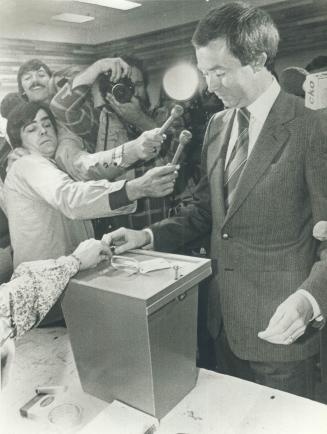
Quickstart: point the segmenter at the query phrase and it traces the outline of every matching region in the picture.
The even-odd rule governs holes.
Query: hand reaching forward
[[[162,143],[166,137],[164,134],[159,134],[159,127],[148,131],[144,131],[138,138],[136,138],[133,142],[135,149],[139,159],[148,160],[155,158],[158,154],[161,148]]]
[[[118,255],[123,253],[128,250],[139,248],[151,242],[150,236],[148,232],[143,230],[133,230],[122,227],[110,233],[106,234],[102,237],[102,242],[109,246],[115,246],[114,253]]]
[[[134,201],[143,197],[163,197],[172,193],[174,188],[176,177],[177,179],[179,166],[177,165],[166,165],[168,166],[155,167],[149,170],[142,176],[127,182],[126,187],[127,195],[130,201]]]
[[[80,243],[73,253],[73,255],[79,259],[80,263],[80,270],[84,270],[89,268],[94,267],[104,260],[110,259],[111,255],[111,251],[108,245],[98,240],[93,239],[89,239]]]

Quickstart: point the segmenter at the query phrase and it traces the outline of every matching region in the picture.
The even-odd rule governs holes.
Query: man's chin
[[[49,159],[54,158],[56,151],[57,148],[51,147],[47,148],[45,148],[41,150],[42,156]]]
[[[232,101],[227,99],[224,99],[220,97],[220,98],[223,103],[225,108],[233,108],[237,105],[234,104],[236,103]]]
[[[47,101],[48,97],[49,97],[48,93],[43,91],[44,92],[36,91],[34,92],[32,92],[28,95],[27,96],[29,101],[32,102],[43,102]]]

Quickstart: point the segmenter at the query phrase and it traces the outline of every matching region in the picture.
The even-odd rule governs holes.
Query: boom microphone
[[[161,127],[159,131],[159,134],[163,134],[170,126],[174,121],[174,120],[182,115],[184,111],[183,107],[179,105],[176,105],[172,108],[170,116],[168,118]]]
[[[177,164],[177,163],[186,144],[190,141],[192,137],[192,133],[191,132],[187,130],[183,130],[180,134],[179,139],[179,143],[171,163],[173,165]]]
[[[303,87],[304,82],[308,73],[304,68],[298,67],[288,67],[281,72],[280,79],[280,85],[286,92],[294,95],[299,96],[304,98],[305,94]]]

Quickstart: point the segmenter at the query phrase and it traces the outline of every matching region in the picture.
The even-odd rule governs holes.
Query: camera
[[[315,110],[321,109],[327,107],[327,70],[322,72],[313,73],[307,75],[303,85],[303,89],[305,90],[305,106],[310,109]]]
[[[119,103],[125,103],[130,102],[132,97],[134,93],[135,88],[133,82],[129,78],[125,77],[120,78],[116,83],[110,81],[110,73],[104,73],[99,76],[99,80],[98,82],[99,86],[99,90],[103,99],[106,100],[107,93],[111,93],[114,97]]]

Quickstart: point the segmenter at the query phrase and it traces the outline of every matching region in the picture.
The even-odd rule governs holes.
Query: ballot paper
[[[156,258],[147,260],[141,262],[139,268],[140,273],[147,273],[153,271],[164,269],[171,268],[172,266],[168,261],[162,258]]]

